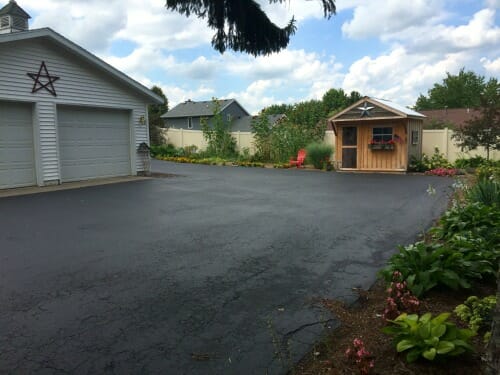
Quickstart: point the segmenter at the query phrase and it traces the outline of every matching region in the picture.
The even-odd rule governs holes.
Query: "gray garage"
[[[28,30],[28,15],[13,1],[0,10],[0,82],[0,189],[34,185],[44,185],[103,177],[134,175],[143,170],[145,163],[137,157],[137,146],[143,142],[149,143],[147,104],[162,103],[163,99],[145,87],[56,32],[48,28]]]

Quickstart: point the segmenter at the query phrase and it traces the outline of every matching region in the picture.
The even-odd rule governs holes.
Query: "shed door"
[[[130,134],[129,111],[60,106],[58,110],[58,126],[61,172],[61,180],[65,182],[104,177],[131,175],[130,148]]]
[[[11,102],[0,102],[0,189],[36,185],[33,139],[32,110],[32,105],[30,104]]]
[[[342,127],[342,168],[348,168],[353,169],[357,168],[357,127]]]

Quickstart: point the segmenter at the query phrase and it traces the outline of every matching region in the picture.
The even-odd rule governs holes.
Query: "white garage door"
[[[82,180],[104,177],[131,175],[130,158],[130,140],[129,111],[60,106],[58,110],[58,129],[60,150],[61,178],[63,182]]]
[[[35,170],[33,140],[32,109],[32,104],[9,102],[0,102],[0,189],[25,186],[35,185]]]

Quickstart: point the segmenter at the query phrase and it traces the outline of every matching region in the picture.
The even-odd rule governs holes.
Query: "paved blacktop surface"
[[[175,164],[155,161],[152,168],[157,172],[171,173],[175,176],[0,199],[0,373],[29,374],[282,374],[303,355],[328,327],[334,328],[337,322],[315,302],[316,297],[337,298],[349,303],[356,299],[352,287],[368,288],[375,280],[377,271],[399,244],[410,243],[432,223],[445,208],[451,179],[424,176],[324,173],[314,171],[257,169]],[[430,197],[426,191],[431,184],[437,193]]]

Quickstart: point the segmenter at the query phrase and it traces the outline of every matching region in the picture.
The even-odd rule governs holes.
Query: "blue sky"
[[[320,99],[329,88],[342,88],[346,91],[356,90],[362,94],[392,100],[404,105],[413,105],[417,97],[445,77],[446,72],[456,73],[463,67],[489,77],[500,77],[500,0],[337,0],[337,15],[328,20],[324,20],[320,0],[291,0],[283,4],[271,4],[266,0],[259,1],[272,20],[282,27],[295,15],[298,29],[287,49],[279,53],[259,58],[229,51],[222,55],[212,49],[210,43],[213,32],[203,20],[185,17],[165,10],[163,0],[109,0],[105,2],[94,0],[18,0],[18,4],[32,15],[31,28],[50,27],[79,44],[148,87],[158,85],[163,89],[171,105],[187,100],[207,100],[213,97],[235,98],[251,112],[255,113],[271,104],[296,102],[311,99]]]

